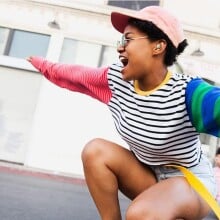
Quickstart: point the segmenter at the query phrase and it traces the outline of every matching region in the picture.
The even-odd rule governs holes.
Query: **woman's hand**
[[[26,58],[27,61],[31,63],[33,57],[31,56],[30,56]]]

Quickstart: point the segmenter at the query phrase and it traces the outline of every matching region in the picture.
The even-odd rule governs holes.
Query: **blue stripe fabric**
[[[220,128],[218,124],[217,125],[217,121],[214,117],[214,111],[216,107],[218,107],[220,112],[220,106],[215,106],[216,101],[220,96],[220,89],[215,87],[213,87],[213,89],[208,92],[207,93],[204,97],[202,105],[202,112],[203,122],[207,132],[215,136],[218,136],[219,130]]]
[[[189,117],[191,121],[192,122],[193,122],[192,109],[192,99],[194,92],[196,89],[200,84],[202,80],[199,78],[194,78],[196,79],[192,79],[187,85],[186,92],[186,108],[189,115]]]
[[[201,118],[198,120],[201,120],[203,125],[204,125],[204,128],[202,132],[219,137],[220,137],[220,124],[218,123],[220,115],[220,109],[219,100],[218,102],[216,101],[220,99],[220,88],[211,85],[199,78],[195,78],[188,83],[186,90],[186,101],[187,109],[190,119],[191,120],[197,131],[201,132],[201,128],[198,128],[198,123],[193,123],[195,121],[193,115],[197,117],[198,117],[198,112],[201,111]],[[198,96],[194,97],[195,92],[199,93],[198,92],[201,87],[208,89],[205,95],[203,93],[203,99],[201,105],[198,101]],[[197,108],[199,109],[192,108],[192,104],[199,107]]]

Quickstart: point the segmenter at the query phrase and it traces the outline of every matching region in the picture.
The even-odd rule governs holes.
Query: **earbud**
[[[157,44],[155,49],[157,50],[161,49],[161,44]]]

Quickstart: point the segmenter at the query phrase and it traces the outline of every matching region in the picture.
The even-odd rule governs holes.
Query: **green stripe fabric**
[[[207,131],[206,130],[204,125],[203,120],[200,120],[203,118],[202,111],[202,104],[204,97],[212,88],[209,84],[203,83],[201,83],[195,90],[192,97],[192,116],[193,122],[196,126],[198,130],[198,131],[203,132]]]

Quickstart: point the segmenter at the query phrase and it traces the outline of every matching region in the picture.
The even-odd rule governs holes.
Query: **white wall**
[[[174,0],[163,0],[163,7],[167,9],[177,16],[180,20],[184,28],[184,32],[189,44],[184,52],[180,57],[179,62],[183,68],[186,73],[194,75],[198,75],[205,78],[220,84],[220,18],[219,14],[220,8],[220,0]],[[197,48],[204,52],[204,55],[200,57],[196,57],[191,55]]]
[[[186,25],[189,25],[193,27],[195,31],[197,27],[201,27],[205,29],[210,33],[214,30],[219,30],[220,19],[219,15],[220,7],[220,1],[218,0],[174,0],[176,1],[170,0],[163,0],[163,7],[168,9],[173,13]]]
[[[43,82],[35,116],[31,140],[29,147],[28,153],[26,158],[25,165],[59,172],[70,173],[79,175],[83,175],[81,160],[81,151],[86,143],[93,138],[100,137],[115,141],[123,144],[122,140],[118,137],[114,127],[110,112],[106,106],[100,102],[96,100],[81,94],[71,92],[57,87],[49,82],[45,79]]]
[[[41,80],[41,76],[26,72],[8,68],[9,69],[0,68],[1,73],[8,73],[7,77],[11,74],[14,78],[13,84],[19,81],[27,93],[23,94],[20,90],[18,94],[23,98],[19,104],[20,108],[14,108],[14,113],[19,111],[21,116],[29,115],[28,121],[25,118],[25,127],[23,128],[20,121],[12,116],[6,120],[8,124],[12,120],[24,134],[26,141],[21,154],[13,155],[12,161],[18,161],[23,162],[27,166],[58,172],[73,174],[82,176],[83,174],[80,156],[82,148],[89,140],[98,137],[102,137],[125,145],[115,130],[110,113],[105,105],[91,98],[59,88],[49,82],[45,79]],[[3,26],[31,31],[35,31],[41,33],[50,34],[51,38],[47,58],[54,61],[58,60],[64,37],[68,37],[97,44],[114,45],[121,35],[111,27],[109,15],[112,8],[92,6],[90,3],[87,7],[80,3],[73,4],[74,1],[38,0],[30,1],[20,0],[15,4],[11,1],[0,1],[0,26]],[[194,72],[201,72],[211,79],[220,81],[219,73],[220,55],[218,34],[214,42],[210,42],[210,36],[202,35],[202,31],[206,32],[211,29],[212,34],[217,33],[218,15],[218,11],[213,4],[210,11],[207,4],[205,8],[199,7],[198,13],[196,7],[205,0],[196,1],[197,5],[190,8],[195,2],[190,0],[163,0],[164,6],[174,11],[184,22],[185,27],[201,31],[193,34],[188,30],[185,30],[187,36],[191,37],[192,42],[196,40],[202,41],[201,45],[208,40],[212,49],[212,54],[209,50],[209,57],[197,58],[190,56],[193,46],[189,49],[185,55],[185,68],[193,69],[191,65],[197,65]],[[79,47],[78,55],[76,59],[78,63],[96,66],[98,61],[99,46],[94,50],[83,52],[83,47]],[[4,59],[0,57],[0,65],[10,66],[32,70],[25,60],[18,60],[8,57]],[[4,90],[10,91],[8,86],[12,84],[5,79],[0,82],[3,86],[0,89],[1,93],[0,97],[14,99],[14,97],[9,96],[5,96]],[[53,19],[60,23],[61,30],[52,29],[46,24]],[[46,3],[52,2],[59,5],[65,4],[67,7],[58,7],[49,4],[41,5],[40,1]],[[0,136],[0,156],[8,158],[4,151],[1,151],[1,145],[3,136]],[[207,66],[207,59],[213,61],[216,68]],[[31,87],[29,81],[38,83],[35,87]],[[200,67],[206,63],[207,71]],[[113,56],[107,61],[116,60]],[[0,116],[1,118],[2,109],[0,105]],[[31,94],[35,89],[39,89],[35,93]],[[9,111],[4,108],[4,114]],[[82,10],[78,10],[79,4],[81,9],[85,8]],[[210,0],[214,5],[215,0]],[[212,17],[212,12],[217,15]],[[210,29],[207,25],[211,22]],[[16,92],[13,87],[11,91]],[[22,77],[17,76],[22,73]],[[84,52],[86,55],[82,56]]]
[[[45,79],[43,79],[40,90],[40,93],[36,108],[29,145],[24,163],[27,166],[47,170],[83,176],[83,172],[81,160],[81,152],[85,144],[90,140],[97,137],[105,138],[122,144],[126,147],[125,143],[121,140],[116,131],[108,107],[98,101],[87,96],[62,89],[54,85]],[[87,40],[94,43],[106,43],[110,45],[114,45],[119,34],[109,27],[111,23],[97,17],[94,17],[88,13],[84,14],[78,12],[72,13],[60,13],[56,16],[61,26],[61,31],[56,31],[51,33],[52,35],[48,51],[47,58],[53,61],[58,61],[58,57],[64,37],[73,37],[79,40]],[[101,46],[87,45],[79,42],[75,52],[76,56],[74,60],[78,64],[86,65],[95,67],[98,64]],[[116,60],[115,56],[108,60]],[[44,15],[46,19],[47,14],[45,9]],[[36,12],[40,11],[36,9]]]
[[[42,77],[38,74],[20,70],[16,69],[5,68],[0,66],[0,159],[1,159],[18,163],[23,163],[26,156],[26,152],[28,148],[28,144],[31,132],[30,128],[32,124],[39,92]]]

